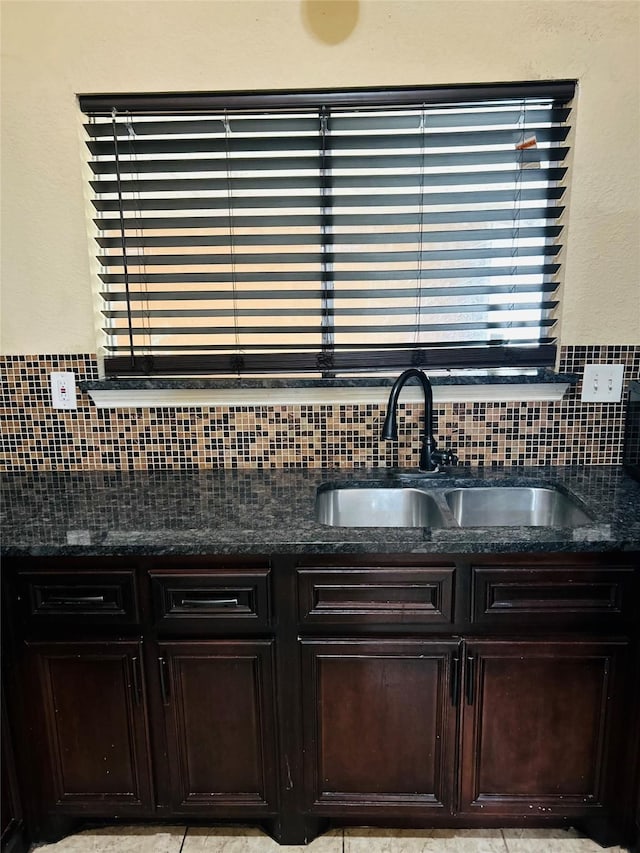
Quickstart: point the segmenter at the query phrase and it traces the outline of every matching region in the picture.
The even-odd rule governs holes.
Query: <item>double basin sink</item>
[[[321,523],[333,526],[350,527],[424,527],[435,528],[521,526],[548,527],[576,527],[592,523],[592,519],[572,497],[553,487],[499,486],[431,487],[371,487],[350,485],[321,486],[316,494],[315,519]]]

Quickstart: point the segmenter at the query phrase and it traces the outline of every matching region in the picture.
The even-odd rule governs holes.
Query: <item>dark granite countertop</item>
[[[2,479],[2,555],[71,555],[267,554],[272,553],[406,553],[443,554],[620,550],[640,552],[640,484],[627,476],[619,465],[556,468],[453,469],[453,476],[444,479],[420,480],[396,469],[215,470],[122,472],[48,472],[5,474]],[[556,486],[574,496],[595,521],[573,529],[533,527],[442,529],[416,528],[343,528],[326,526],[314,520],[315,489],[322,483],[347,483],[388,485],[401,484],[430,488],[477,485],[523,485]]]
[[[181,378],[177,379],[149,377],[125,378],[112,378],[100,380],[83,380],[78,384],[82,390],[100,390],[221,389],[308,388],[379,387],[391,387],[397,377],[369,377],[355,376],[336,379],[318,378],[284,378],[280,379],[266,378]],[[429,373],[430,383],[435,386],[464,385],[483,385],[557,383],[577,384],[579,376],[573,373],[560,373],[547,369],[524,369],[520,371],[508,368],[504,370],[459,370],[452,374],[435,371]]]

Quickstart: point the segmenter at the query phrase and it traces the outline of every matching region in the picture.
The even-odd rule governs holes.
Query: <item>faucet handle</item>
[[[432,460],[439,465],[457,465],[458,461],[458,457],[450,448],[445,450],[436,450],[432,451],[431,456]]]

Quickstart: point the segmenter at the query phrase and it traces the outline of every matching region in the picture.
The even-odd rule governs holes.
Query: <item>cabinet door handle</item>
[[[131,658],[131,663],[133,687],[134,699],[136,705],[139,705],[141,701],[141,683],[139,667],[140,665],[139,658],[135,656]]]
[[[180,601],[180,606],[187,607],[237,607],[239,603],[237,598],[221,599],[189,599],[185,598]]]
[[[165,657],[158,657],[160,683],[163,705],[169,705],[169,696],[168,685],[166,675],[166,669],[167,663]]]
[[[457,655],[452,657],[451,662],[451,702],[453,706],[458,706],[459,702],[460,686],[460,659]]]
[[[468,705],[472,705],[474,701],[475,677],[475,657],[471,656],[467,656],[466,683],[466,701]]]

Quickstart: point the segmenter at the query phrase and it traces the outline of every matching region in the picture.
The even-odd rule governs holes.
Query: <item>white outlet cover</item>
[[[596,402],[619,403],[621,399],[624,370],[624,364],[593,364],[585,366],[583,377],[582,392],[581,398],[582,402]]]
[[[50,375],[51,395],[52,407],[58,409],[72,410],[77,408],[76,376],[73,372],[68,371],[66,372],[52,372]]]

